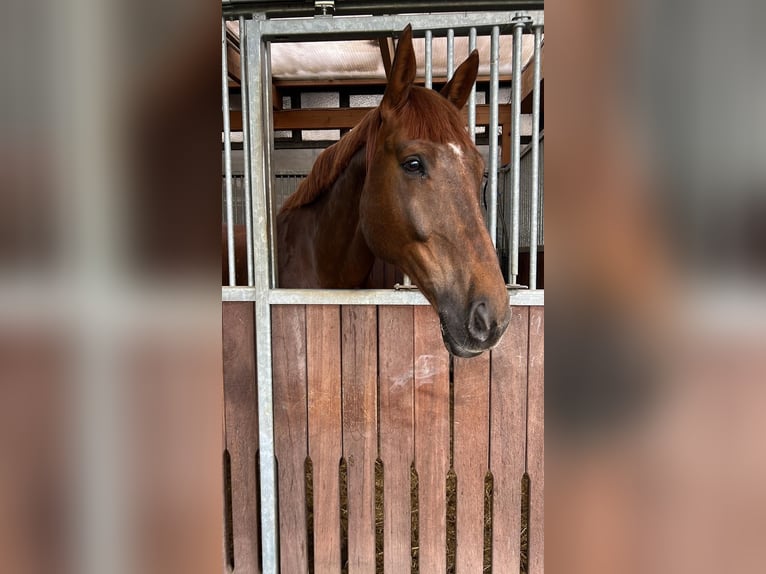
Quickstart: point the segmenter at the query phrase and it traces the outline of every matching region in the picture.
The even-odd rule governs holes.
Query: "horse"
[[[410,277],[439,315],[443,341],[448,351],[458,357],[475,357],[498,343],[510,320],[509,298],[494,248],[484,223],[479,201],[484,167],[483,159],[467,133],[460,111],[465,105],[477,76],[479,60],[476,49],[471,53],[440,92],[415,85],[416,63],[409,24],[401,34],[382,101],[353,129],[319,155],[310,173],[278,212],[276,230],[279,287],[294,288],[356,288],[363,287],[377,258],[393,265]]]

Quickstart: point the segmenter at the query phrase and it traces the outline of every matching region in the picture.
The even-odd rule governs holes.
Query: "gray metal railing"
[[[538,135],[540,111],[540,53],[544,19],[542,11],[522,13],[496,11],[484,13],[385,15],[370,17],[331,17],[270,20],[263,14],[239,18],[242,64],[243,140],[245,173],[238,178],[232,172],[228,92],[226,22],[222,21],[222,86],[224,121],[224,148],[223,209],[229,228],[227,254],[230,269],[229,286],[222,288],[222,301],[254,301],[259,434],[262,572],[276,574],[278,554],[273,418],[271,330],[271,305],[293,303],[316,304],[429,304],[418,291],[369,290],[365,291],[289,290],[277,288],[275,241],[275,212],[297,185],[300,174],[275,175],[272,170],[273,132],[270,42],[327,39],[368,39],[399,32],[410,23],[416,36],[426,36],[426,84],[430,86],[433,80],[432,43],[434,34],[447,36],[450,55],[449,74],[454,66],[454,36],[469,36],[469,44],[474,47],[477,35],[491,35],[490,137],[489,202],[487,207],[490,232],[496,245],[508,245],[507,262],[510,283],[515,283],[518,276],[518,255],[520,246],[530,248],[530,290],[511,289],[509,294],[512,305],[543,305],[543,292],[536,292],[536,250],[544,241],[542,218],[541,146]],[[499,37],[513,33],[513,82],[511,144],[511,162],[508,168],[497,169]],[[522,157],[520,145],[521,40],[523,34],[534,34],[533,136],[528,155]],[[233,224],[244,223],[247,228],[248,285],[235,285]],[[475,137],[476,97],[469,99],[469,131]],[[498,225],[499,216],[511,222],[509,226]]]

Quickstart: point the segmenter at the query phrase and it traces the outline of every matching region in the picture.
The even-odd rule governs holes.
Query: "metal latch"
[[[335,0],[315,0],[315,15],[320,16],[332,16],[334,12],[335,8]]]

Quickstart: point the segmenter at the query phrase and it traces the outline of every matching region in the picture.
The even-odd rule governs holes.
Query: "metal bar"
[[[511,192],[512,212],[512,222],[510,231],[509,262],[509,280],[510,284],[516,284],[518,275],[519,231],[520,166],[520,140],[521,88],[521,59],[522,35],[525,22],[514,18],[513,37],[512,78],[511,148],[511,159],[512,165],[511,174],[512,188]]]
[[[270,85],[266,83],[269,71],[262,68],[266,50],[266,45],[260,29],[264,21],[259,19],[247,21],[247,58],[262,67],[248,76],[248,99],[250,128],[253,139],[250,150],[254,192],[253,196],[254,250],[259,256],[254,262],[254,285],[252,292],[254,296],[257,370],[257,389],[259,409],[259,440],[261,483],[261,524],[262,570],[264,574],[277,574],[278,543],[276,513],[276,481],[274,447],[271,335],[271,322],[268,296],[270,285],[269,261],[267,255],[269,248],[269,232],[267,186],[267,151],[264,146],[270,135],[266,133],[268,121],[264,116],[263,102],[270,90]]]
[[[246,53],[247,37],[244,17],[240,17],[239,22],[241,71],[241,102],[244,166],[244,189],[245,211],[246,243],[247,275],[248,286],[254,286],[253,232],[252,225],[252,211],[250,178],[249,135],[247,87],[247,79],[249,71],[248,57],[242,57]]]
[[[433,62],[432,55],[433,35],[430,29],[425,31],[425,86],[428,90],[432,88],[433,72]],[[406,273],[403,278],[403,286],[412,286],[411,279]]]
[[[538,212],[539,182],[539,154],[540,124],[540,97],[542,31],[540,27],[534,27],[533,84],[533,99],[532,154],[531,195],[530,199],[531,205],[530,236],[529,286],[530,290],[537,290],[537,282]]]
[[[425,87],[431,90],[432,86],[433,73],[432,54],[433,35],[431,29],[425,31]]]
[[[448,0],[444,1],[432,0],[421,0],[413,2],[402,2],[390,1],[386,2],[346,0],[336,3],[334,16],[352,15],[387,14],[409,12],[458,12],[475,11],[486,12],[496,10],[542,10],[544,6],[543,0],[514,0],[509,2],[504,0]],[[222,5],[223,14],[228,16],[243,14],[262,13],[270,18],[312,16],[316,13],[313,3],[290,0],[223,0]]]
[[[493,245],[497,245],[497,232],[498,158],[498,110],[499,104],[498,100],[499,86],[499,45],[500,41],[499,26],[494,26],[491,35],[490,80],[490,117],[488,129],[489,145],[489,203],[488,214],[489,232]]]
[[[230,111],[228,85],[227,49],[226,28],[226,21],[222,18],[222,105],[224,140],[224,157],[227,231],[227,252],[229,276],[229,284],[232,286],[236,285],[236,273],[234,233],[234,220],[232,178],[231,144],[230,123]]]
[[[502,32],[512,30],[512,19],[519,13],[506,11],[502,12],[476,13],[464,12],[456,14],[427,14],[383,15],[372,18],[350,17],[316,18],[295,18],[287,20],[264,20],[262,24],[263,37],[276,42],[307,40],[320,36],[325,40],[348,39],[367,39],[385,34],[397,35],[410,23],[416,36],[423,36],[427,30],[453,28],[456,35],[468,35],[470,28],[475,27],[478,34],[489,34],[493,26],[499,26]],[[530,24],[544,25],[544,15],[542,11],[526,12],[524,16]]]
[[[270,286],[275,288],[278,284],[277,270],[276,237],[276,220],[277,212],[275,208],[276,202],[274,191],[275,186],[272,165],[272,160],[274,153],[274,138],[272,94],[270,43],[266,40],[262,53],[262,59],[260,63],[260,69],[264,78],[264,93],[261,99],[263,108],[264,120],[264,133],[263,137],[266,168],[265,172],[266,176],[264,182],[266,187],[265,191],[267,212],[270,216],[268,220],[269,241],[268,260],[271,282]]]
[[[469,98],[468,116],[469,126],[469,133],[472,140],[475,144],[476,136],[476,84],[474,81]],[[469,54],[476,48],[477,36],[476,28],[471,28],[469,32]]]
[[[452,77],[454,70],[454,42],[455,34],[454,29],[450,28],[447,35],[447,80],[449,81]]]
[[[341,290],[289,289],[272,289],[267,296],[269,305],[286,304],[300,304],[317,305],[321,304],[344,305],[430,305],[420,291],[411,289],[403,290],[386,289]],[[508,289],[509,296],[511,305],[544,305],[544,290]],[[256,301],[258,297],[255,287],[222,287],[222,301]]]

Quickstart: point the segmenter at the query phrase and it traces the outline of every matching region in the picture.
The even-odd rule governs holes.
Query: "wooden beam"
[[[241,82],[241,62],[239,50],[229,42],[227,40],[227,67],[229,79],[234,81],[239,85]]]
[[[534,86],[534,70],[533,59],[529,63],[522,73],[521,90],[522,96],[521,98],[524,111],[531,113],[532,106],[531,101],[532,93]],[[541,95],[544,87],[544,43],[541,47],[540,59],[541,69]]]
[[[280,88],[318,88],[337,87],[360,86],[385,86],[387,82],[386,78],[366,78],[310,79],[273,78],[273,83]],[[512,75],[508,74],[499,76],[500,83],[510,83],[512,80]],[[447,83],[447,77],[433,77],[433,84],[436,85]],[[489,76],[485,75],[477,78],[478,84],[488,84],[490,80]],[[424,85],[424,78],[419,78],[414,81],[416,85]]]
[[[313,108],[278,110],[274,112],[274,130],[319,129],[349,129],[357,125],[372,108],[366,107],[360,108],[325,108],[317,109]],[[507,104],[501,104],[498,111],[498,123],[503,126],[504,133],[510,133],[511,117],[511,106]],[[489,105],[482,104],[476,106],[476,124],[480,126],[489,124]],[[237,110],[232,110],[230,118],[232,131],[241,131],[242,127],[241,112]],[[529,136],[531,132],[531,121],[527,121],[522,115],[521,130],[521,136]],[[462,111],[463,116],[467,118],[467,108]]]
[[[379,42],[380,50],[386,78],[388,80],[390,76],[392,66],[393,56],[395,52],[393,40],[391,37],[380,37]]]

